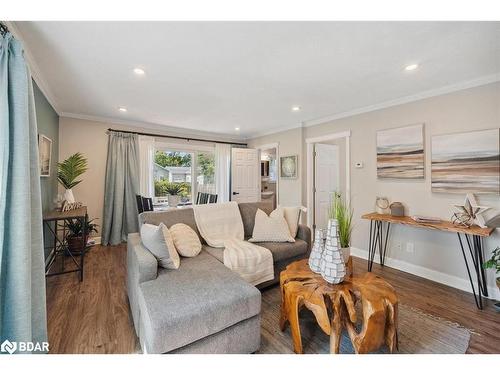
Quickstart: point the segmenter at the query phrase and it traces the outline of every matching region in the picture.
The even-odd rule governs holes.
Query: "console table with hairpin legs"
[[[450,232],[457,234],[461,250],[465,263],[474,298],[476,305],[479,309],[483,309],[483,296],[488,296],[487,284],[484,270],[482,266],[484,262],[483,245],[483,238],[490,236],[495,228],[482,228],[476,225],[470,227],[466,227],[454,224],[449,221],[444,221],[433,223],[418,222],[407,216],[395,216],[386,214],[370,213],[362,216],[363,219],[370,220],[370,227],[368,263],[368,271],[371,271],[377,248],[380,256],[380,264],[384,266],[388,240],[391,224],[398,224],[421,228]],[[472,263],[470,265],[467,255],[466,249],[468,250]],[[473,273],[475,274],[476,283],[474,282]]]
[[[53,242],[50,246],[44,248],[50,250],[46,266],[46,277],[54,276],[74,272],[79,272],[79,280],[83,282],[84,266],[84,258],[87,247],[85,234],[82,237],[82,241],[80,250],[78,255],[70,250],[68,246],[67,239],[69,232],[67,226],[68,223],[74,220],[81,221],[82,233],[86,233],[87,213],[87,209],[85,206],[77,209],[63,212],[54,210],[43,214],[43,225],[45,234],[50,234]],[[65,255],[69,256],[73,264],[73,268],[65,269]],[[51,271],[58,258],[60,258],[59,271]]]

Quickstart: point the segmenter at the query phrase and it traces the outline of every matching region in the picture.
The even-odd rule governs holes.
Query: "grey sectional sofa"
[[[180,268],[176,270],[169,270],[158,267],[157,260],[142,244],[138,232],[128,235],[127,252],[127,291],[135,329],[144,352],[151,353],[251,353],[257,351],[260,345],[260,323],[261,295],[259,290],[245,281],[222,264],[223,249],[211,248],[200,238],[203,245],[202,253],[193,258],[182,258]],[[311,234],[309,228],[300,224],[295,243],[258,243],[273,253],[275,278],[271,281],[258,285],[259,289],[279,282],[279,273],[291,262],[308,256],[311,245]],[[139,215],[140,224],[147,223],[158,225],[161,221],[168,227],[180,222],[189,225],[199,236],[192,208],[161,212],[145,212]],[[240,203],[239,207],[247,239],[252,235],[256,210],[260,208],[269,213],[272,209],[268,203]]]

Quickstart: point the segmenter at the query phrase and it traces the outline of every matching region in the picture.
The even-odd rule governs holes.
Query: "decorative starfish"
[[[459,208],[460,212],[454,213],[452,217],[452,221],[456,224],[463,225],[469,227],[473,224],[476,223],[479,227],[484,228],[486,227],[484,218],[482,215],[484,212],[490,209],[490,207],[483,206],[479,206],[473,194],[467,194],[463,205],[453,205],[458,208]]]

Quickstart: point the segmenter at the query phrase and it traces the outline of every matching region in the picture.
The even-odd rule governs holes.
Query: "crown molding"
[[[266,131],[250,133],[251,134],[246,135],[245,140],[245,141],[249,141],[258,138],[266,136],[283,132],[304,127],[304,123],[296,123],[294,124],[289,126],[285,126],[273,129]]]
[[[43,94],[58,115],[61,115],[60,107],[57,101],[55,96],[51,90],[41,71],[28,47],[23,35],[19,29],[13,21],[6,21],[5,23],[15,38],[21,42],[23,46],[24,56],[29,68],[32,77]]]
[[[499,82],[500,82],[500,73],[480,77],[475,79],[454,84],[435,89],[424,91],[420,93],[392,100],[373,105],[331,115],[304,121],[299,127],[295,124],[263,132],[256,132],[247,137],[247,141],[257,138],[279,133],[300,127],[309,127],[334,121],[339,119],[351,117],[357,115],[392,107],[442,95]]]
[[[500,73],[481,77],[471,80],[449,85],[439,88],[421,92],[414,95],[407,96],[392,100],[369,106],[363,107],[349,111],[305,121],[303,126],[308,127],[326,123],[336,120],[379,110],[396,106],[426,99],[472,88],[482,86],[500,81]]]
[[[243,137],[237,137],[226,134],[211,132],[200,131],[155,123],[137,121],[100,116],[81,114],[66,112],[60,113],[60,117],[67,118],[77,119],[96,122],[105,123],[109,125],[120,125],[135,128],[141,128],[151,130],[158,131],[167,135],[187,137],[201,137],[214,138],[221,141],[238,142],[246,141]]]

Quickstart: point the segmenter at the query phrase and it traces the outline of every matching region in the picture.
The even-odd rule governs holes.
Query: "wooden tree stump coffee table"
[[[285,330],[287,321],[290,325],[295,353],[302,354],[302,345],[299,322],[299,312],[304,306],[313,312],[318,324],[323,331],[330,336],[330,353],[339,353],[340,340],[343,328],[346,328],[356,353],[366,353],[377,350],[384,342],[388,347],[391,353],[397,348],[397,332],[398,300],[394,288],[383,279],[369,272],[360,277],[347,277],[341,284],[329,284],[318,274],[311,271],[306,260],[302,260],[291,263],[280,275],[281,301],[280,329]],[[358,333],[356,326],[358,318],[355,307],[357,300],[362,306],[361,328]]]

